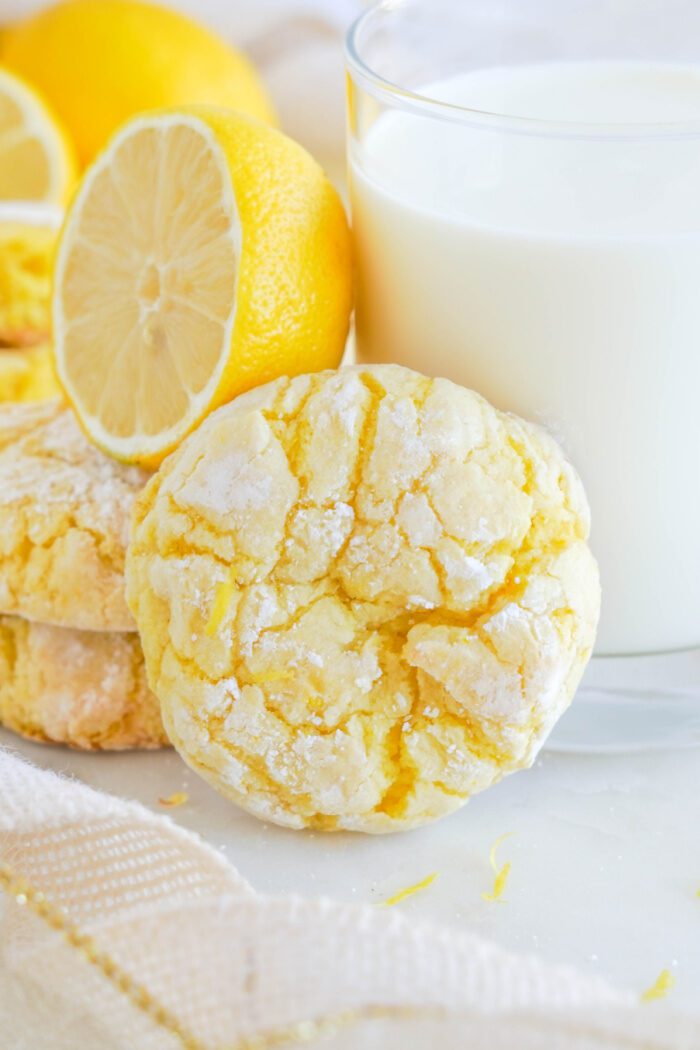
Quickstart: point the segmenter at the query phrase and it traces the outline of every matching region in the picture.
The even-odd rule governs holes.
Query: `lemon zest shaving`
[[[507,832],[498,837],[493,844],[489,853],[489,862],[494,874],[494,883],[492,892],[483,892],[481,895],[484,900],[490,902],[496,902],[501,900],[511,869],[511,862],[507,862],[499,868],[497,860],[497,851],[503,841],[513,835],[513,832]]]
[[[236,586],[234,578],[230,578],[217,583],[213,604],[209,619],[205,627],[205,633],[210,637],[214,635],[220,626],[225,616],[227,611]]]
[[[660,999],[665,998],[669,991],[675,985],[676,981],[674,976],[669,969],[664,969],[660,973],[653,984],[641,994],[641,1002],[648,1002]]]
[[[438,872],[433,872],[420,881],[406,888],[399,891],[395,894],[384,901],[383,906],[388,907],[393,906],[421,891],[428,888],[434,882],[438,876]]]
[[[183,805],[189,800],[189,795],[185,792],[177,792],[167,797],[158,799],[160,805],[162,806],[171,808]]]
[[[273,683],[279,681],[290,680],[294,675],[289,671],[277,670],[279,671],[271,671],[255,676],[253,680],[253,684],[258,684]]]

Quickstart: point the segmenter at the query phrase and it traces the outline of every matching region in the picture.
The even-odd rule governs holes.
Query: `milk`
[[[565,447],[584,479],[593,512],[593,545],[601,567],[604,601],[598,648],[599,653],[645,652],[700,645],[700,134],[683,122],[700,121],[700,67],[585,62],[490,69],[463,75],[422,89],[426,95],[485,112],[514,115],[507,132],[476,115],[471,126],[408,113],[389,112],[376,119],[360,146],[351,144],[350,175],[359,278],[358,347],[360,360],[394,361],[474,387],[496,405],[546,424]],[[587,122],[585,127],[551,127],[538,120]],[[658,120],[658,134],[632,126]],[[677,135],[669,136],[668,121],[678,122]]]

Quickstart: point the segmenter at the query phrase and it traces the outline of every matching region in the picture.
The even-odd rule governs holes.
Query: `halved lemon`
[[[65,203],[74,183],[76,166],[72,148],[62,128],[38,94],[19,78],[0,67],[0,200],[42,201],[57,204]]]
[[[292,375],[337,366],[343,353],[351,307],[351,254],[347,222],[341,201],[318,165],[300,146],[267,125],[225,109],[193,107],[141,116],[124,125],[85,176],[64,226],[58,251],[54,284],[53,321],[57,370],[64,389],[87,433],[101,448],[119,459],[155,467],[211,410],[243,391],[283,374]]]

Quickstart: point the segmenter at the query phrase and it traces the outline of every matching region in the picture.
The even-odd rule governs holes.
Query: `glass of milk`
[[[473,387],[498,406],[542,423],[560,440],[583,477],[593,512],[593,546],[601,568],[604,603],[597,650],[601,657],[638,656],[700,648],[700,8],[683,0],[384,0],[361,17],[348,36],[350,186],[358,272],[357,348],[360,361],[393,361]],[[588,683],[589,699],[609,705],[595,717],[607,744],[628,739],[700,739],[700,657],[683,664],[699,688],[674,691],[650,661],[596,660]]]

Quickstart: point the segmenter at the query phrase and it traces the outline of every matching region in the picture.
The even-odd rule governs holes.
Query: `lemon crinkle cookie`
[[[71,416],[57,401],[22,405],[7,404],[0,408],[0,723],[30,738],[88,749],[150,748],[166,743],[157,700],[147,686],[141,643],[125,605],[123,567],[131,502],[146,475],[115,464],[89,445]]]
[[[394,366],[377,366],[279,380],[249,393],[217,411],[168,459],[137,501],[127,572],[128,597],[141,633],[151,686],[161,700],[167,733],[186,761],[221,791],[260,817],[290,826],[382,832],[408,828],[445,815],[509,772],[528,766],[575,691],[593,644],[600,599],[596,565],[587,545],[589,514],[581,483],[554,441],[536,427],[497,411],[474,392]]]
[[[33,405],[4,405],[0,410],[0,613],[20,615],[39,622],[85,630],[134,631],[134,624],[125,603],[123,570],[132,502],[148,476],[138,469],[119,465],[88,443],[71,413],[55,401]]]
[[[42,205],[0,202],[0,346],[15,347],[31,346],[46,341],[50,333],[50,300],[53,257],[62,215],[61,209]]]
[[[53,254],[62,214],[60,209],[37,204],[0,202],[0,401],[29,401],[47,399],[57,396],[61,391],[53,369],[52,350],[49,342],[50,328],[50,290]]]
[[[53,743],[64,743],[84,749],[156,748],[167,742],[162,725],[158,702],[147,686],[143,657],[137,634],[81,631],[30,622],[17,617],[0,616],[0,723],[27,737]]]
[[[51,346],[47,343],[27,348],[15,349],[0,347],[0,402],[29,402],[50,400],[60,395],[60,389],[54,372]]]

